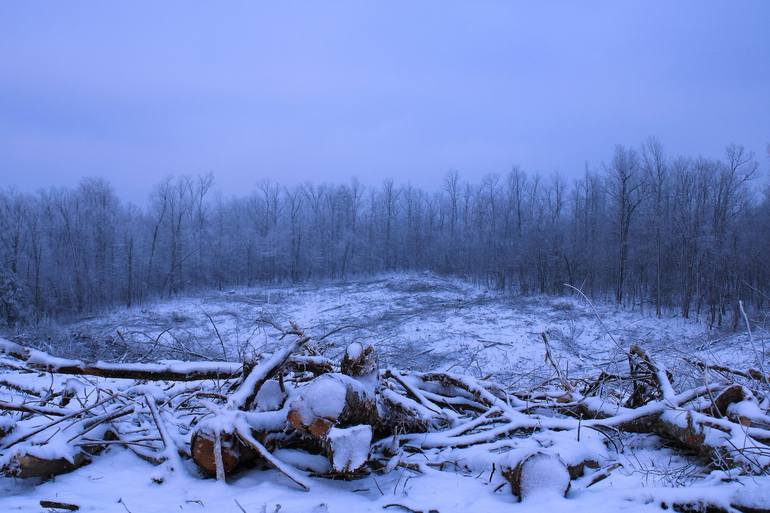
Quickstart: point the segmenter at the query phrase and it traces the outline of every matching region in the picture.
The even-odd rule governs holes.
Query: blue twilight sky
[[[0,183],[24,190],[77,183],[81,176],[105,176],[121,194],[142,202],[152,185],[165,175],[213,171],[221,191],[238,194],[266,177],[290,184],[308,180],[341,182],[356,176],[364,183],[378,183],[386,177],[436,189],[447,170],[456,169],[467,179],[521,165],[528,170],[574,176],[610,157],[614,143],[636,144],[654,133],[670,152],[719,156],[727,142],[740,142],[755,153],[767,172],[766,144],[770,143],[770,1],[432,1],[199,2],[195,1],[6,1],[0,3]]]

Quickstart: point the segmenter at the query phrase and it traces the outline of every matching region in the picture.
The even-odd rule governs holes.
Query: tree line
[[[312,184],[290,187],[266,181],[242,196],[227,198],[214,190],[213,175],[169,177],[157,185],[143,208],[121,200],[105,179],[88,178],[74,188],[42,190],[33,194],[7,189],[0,192],[0,324],[12,326],[60,317],[85,314],[120,305],[131,306],[193,290],[323,279],[347,279],[384,272],[424,270],[467,278],[491,288],[522,294],[564,294],[568,282],[592,297],[630,307],[702,319],[714,327],[738,321],[738,300],[755,309],[766,307],[770,292],[770,192],[759,187],[759,162],[741,146],[730,145],[720,159],[667,155],[658,141],[651,138],[638,147],[616,146],[610,162],[585,170],[580,179],[566,180],[558,174],[544,176],[513,167],[506,175],[491,174],[476,182],[462,180],[458,172],[449,172],[439,187],[431,191],[387,180],[377,187],[364,187],[356,179],[346,184]]]

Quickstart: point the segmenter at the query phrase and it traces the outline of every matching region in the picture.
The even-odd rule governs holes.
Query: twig
[[[211,316],[202,308],[203,313],[208,319],[213,327],[221,345],[223,355],[223,359],[227,359],[226,345],[218,329],[216,324]]]
[[[595,306],[591,300],[584,294],[582,290],[570,284],[565,283],[564,286],[568,287],[574,290],[580,294],[588,303],[592,307],[593,312],[601,326],[605,332],[610,338],[619,350],[624,351],[622,345],[616,340],[607,327],[604,323]]]

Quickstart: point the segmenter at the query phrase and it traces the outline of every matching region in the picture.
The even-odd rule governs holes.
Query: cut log
[[[258,456],[252,448],[241,441],[239,437],[227,432],[216,433],[211,429],[204,426],[200,429],[196,430],[192,437],[191,450],[193,460],[206,475],[217,476],[217,465],[215,452],[216,436],[220,437],[220,449],[222,468],[225,476],[234,472],[240,468],[255,464]]]
[[[678,445],[708,460],[716,468],[725,469],[740,466],[749,473],[760,472],[770,464],[770,448],[751,435],[761,435],[764,430],[753,430],[727,419],[717,419],[692,410],[684,412],[670,410],[663,413],[658,420],[656,430],[659,434],[673,441]]]
[[[503,470],[503,474],[510,484],[513,494],[520,501],[534,496],[549,495],[565,496],[570,488],[570,474],[567,466],[558,455],[542,452],[536,452],[524,458],[515,467]]]
[[[237,433],[244,443],[248,445],[271,465],[306,491],[310,491],[311,484],[305,475],[300,472],[295,468],[288,465],[272,455],[259,441],[254,438],[245,426],[236,427]]]
[[[319,376],[301,388],[296,398],[292,400],[289,408],[288,419],[292,426],[301,432],[320,439],[333,427],[348,427],[359,424],[375,424],[377,420],[377,410],[373,392],[354,378],[341,374],[334,373]]]

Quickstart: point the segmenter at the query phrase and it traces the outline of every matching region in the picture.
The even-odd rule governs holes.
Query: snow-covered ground
[[[326,356],[336,359],[353,339],[375,345],[382,363],[410,370],[448,370],[489,377],[508,386],[535,380],[548,370],[543,361],[542,331],[547,333],[557,354],[570,374],[593,369],[615,357],[615,341],[625,347],[634,342],[665,357],[684,354],[705,356],[718,362],[753,359],[744,330],[734,333],[709,332],[703,323],[670,315],[657,319],[651,310],[643,313],[619,309],[613,305],[597,304],[596,309],[604,324],[599,323],[592,307],[578,296],[559,298],[537,296],[515,297],[495,293],[462,281],[429,274],[395,274],[352,283],[239,289],[192,296],[114,312],[57,328],[50,343],[39,344],[47,338],[36,332],[29,341],[52,353],[92,360],[141,355],[146,359],[178,358],[187,351],[216,359],[236,360],[245,352],[271,351],[277,343],[274,330],[256,319],[269,319],[283,325],[292,320],[317,338],[333,330],[340,330],[323,340]],[[767,340],[768,332],[759,332],[754,337]]]
[[[37,345],[57,354],[91,360],[142,357],[148,360],[180,356],[183,351],[214,359],[236,360],[249,351],[273,351],[278,345],[274,330],[256,319],[269,319],[281,325],[293,320],[316,338],[334,332],[319,342],[327,357],[337,360],[351,340],[374,344],[382,367],[392,366],[403,369],[452,371],[490,379],[512,389],[523,389],[553,376],[551,367],[544,362],[543,332],[547,334],[559,365],[572,377],[625,363],[618,345],[641,344],[660,359],[673,362],[687,354],[744,368],[756,359],[745,333],[710,333],[699,322],[620,310],[610,305],[597,305],[598,321],[592,307],[578,298],[512,297],[496,294],[458,280],[428,275],[391,275],[349,284],[248,289],[209,293],[113,313],[57,328],[53,341]],[[351,481],[334,481],[314,477],[312,493],[300,491],[275,470],[248,471],[232,477],[227,485],[200,478],[194,464],[187,460],[185,471],[160,485],[151,480],[156,468],[116,445],[83,468],[41,484],[32,479],[0,478],[0,511],[40,511],[40,499],[77,503],[83,511],[144,513],[179,511],[210,511],[259,513],[401,511],[476,512],[529,511],[660,511],[661,503],[690,498],[711,498],[714,503],[770,504],[770,489],[765,477],[715,485],[724,477],[721,473],[705,473],[676,451],[660,447],[653,435],[624,435],[614,457],[625,465],[609,478],[586,490],[575,485],[566,499],[555,495],[540,496],[518,503],[507,488],[498,489],[500,478],[481,460],[448,451],[440,457],[455,462],[457,471],[427,470],[421,475],[404,468]],[[598,431],[572,444],[577,448],[597,442]],[[763,345],[768,333],[755,332],[755,345]]]

